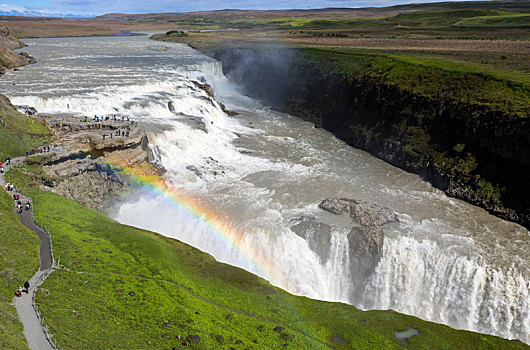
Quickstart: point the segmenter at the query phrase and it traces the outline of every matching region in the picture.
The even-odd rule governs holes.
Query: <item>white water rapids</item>
[[[125,114],[144,124],[148,130],[151,144],[160,164],[167,169],[166,181],[211,210],[227,227],[228,238],[167,196],[144,188],[137,191],[115,211],[115,218],[120,222],[148,229],[179,239],[213,255],[217,260],[242,267],[293,293],[319,299],[352,303],[364,309],[391,309],[455,327],[519,339],[530,344],[530,233],[520,226],[498,219],[471,205],[449,198],[416,176],[397,169],[361,151],[351,148],[328,133],[294,117],[272,111],[254,100],[244,97],[223,76],[220,64],[183,45],[164,43],[170,49],[162,52],[148,50],[155,44],[144,37],[32,39],[25,51],[37,57],[39,63],[9,72],[0,81],[1,90],[16,104],[35,107],[39,112],[66,115]],[[398,213],[399,222],[385,225],[383,255],[373,274],[364,281],[351,280],[348,235],[351,225],[350,218],[323,211],[316,205],[323,199],[332,197],[354,198],[386,206]],[[319,224],[308,228],[306,240],[292,231],[291,225],[307,217]],[[204,82],[214,86],[215,100],[196,84]],[[232,118],[223,112],[219,101],[240,114]],[[362,287],[361,300],[352,300],[354,291]],[[318,242],[318,247],[310,246],[309,239]],[[230,242],[239,239],[239,248]]]

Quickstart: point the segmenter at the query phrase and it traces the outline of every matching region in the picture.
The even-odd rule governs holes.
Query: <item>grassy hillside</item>
[[[40,145],[48,141],[50,136],[49,130],[42,124],[36,120],[27,117],[23,114],[17,111],[5,96],[0,95],[0,160],[4,161],[7,156],[15,157],[22,155],[27,151]]]
[[[128,21],[141,21],[149,19],[155,21],[163,21],[187,28],[209,29],[234,28],[247,31],[273,31],[275,36],[304,35],[338,35],[345,37],[428,38],[432,39],[447,38],[473,38],[488,39],[511,38],[528,39],[528,29],[530,25],[530,1],[512,2],[492,2],[472,2],[427,4],[399,6],[384,8],[358,9],[340,9],[297,11],[257,11],[211,12],[183,14],[143,15],[126,15]]]
[[[409,349],[507,349],[528,348],[523,343],[470,332],[460,331],[390,311],[363,312],[345,304],[322,302],[292,295],[272,286],[266,281],[238,268],[216,262],[212,257],[178,241],[149,232],[120,224],[95,211],[87,209],[63,197],[27,187],[31,181],[21,168],[8,172],[10,180],[23,187],[25,192],[33,198],[36,222],[47,229],[53,240],[55,259],[60,261],[61,268],[50,275],[37,294],[36,300],[57,343],[66,349],[100,348],[169,349],[183,346],[186,337],[192,349],[276,349],[280,348],[303,349],[396,349],[404,347],[394,336],[394,332],[405,330],[410,326],[419,330],[420,334],[409,339]]]
[[[12,199],[3,189],[0,193],[0,226],[0,348],[5,349],[28,349],[22,326],[18,319],[17,313],[12,304],[12,302],[17,286],[22,285],[26,281],[38,270],[39,266],[38,250],[39,244],[38,238],[33,232],[28,230],[21,225],[17,216],[13,211]]]

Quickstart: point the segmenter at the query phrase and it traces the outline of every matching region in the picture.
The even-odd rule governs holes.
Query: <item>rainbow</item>
[[[177,206],[182,209],[191,216],[197,219],[209,228],[215,235],[221,239],[226,246],[235,248],[248,264],[254,268],[251,271],[266,279],[274,285],[283,288],[288,285],[285,277],[270,261],[270,259],[257,249],[248,245],[243,243],[244,234],[220,216],[214,209],[209,207],[187,194],[183,193],[177,189],[168,185],[163,177],[153,172],[151,168],[125,166],[119,162],[114,162],[110,161],[109,163],[112,167],[124,172],[130,177],[133,182],[152,194],[162,198],[167,201],[170,205]]]

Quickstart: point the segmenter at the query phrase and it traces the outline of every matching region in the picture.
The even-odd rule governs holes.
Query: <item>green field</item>
[[[456,330],[391,311],[376,311],[362,312],[349,305],[317,301],[292,295],[272,286],[266,281],[238,268],[219,263],[210,256],[178,241],[149,232],[120,224],[98,212],[88,209],[60,196],[28,187],[32,182],[23,172],[29,173],[30,169],[16,168],[7,173],[9,178],[34,199],[35,221],[52,235],[55,258],[61,267],[49,276],[37,293],[36,302],[59,346],[70,349],[99,348],[170,349],[181,346],[189,335],[199,335],[200,342],[189,341],[191,348],[200,349],[275,349],[280,348],[305,349],[373,349],[380,348],[391,349],[404,348],[394,336],[394,332],[405,330],[410,326],[419,330],[420,334],[409,339],[410,349],[505,349],[528,348],[523,343],[470,332]],[[274,330],[277,326],[285,328],[280,332]]]
[[[50,132],[45,126],[36,120],[27,117],[23,114],[17,111],[5,96],[0,95],[0,160],[3,162],[8,155],[12,158],[23,155],[27,151],[32,149],[49,141],[50,137]]]

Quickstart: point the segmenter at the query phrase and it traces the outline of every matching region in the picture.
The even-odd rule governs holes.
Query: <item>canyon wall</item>
[[[260,99],[274,108],[308,120],[327,130],[354,147],[362,149],[398,167],[418,174],[449,195],[482,207],[495,215],[530,227],[530,166],[530,129],[527,116],[509,112],[480,103],[462,101],[459,89],[451,90],[442,85],[447,82],[440,80],[440,94],[426,94],[403,88],[379,71],[370,68],[374,55],[351,53],[350,71],[337,69],[334,63],[345,58],[331,50],[297,49],[277,47],[244,48],[233,46],[213,49],[206,53],[222,62],[224,73],[241,87],[246,95]],[[466,84],[480,84],[481,79],[490,79],[482,75],[458,74],[447,72],[447,79],[462,81],[463,90]],[[425,68],[424,79],[428,79],[431,68]],[[423,75],[419,75],[417,84],[421,87]]]

